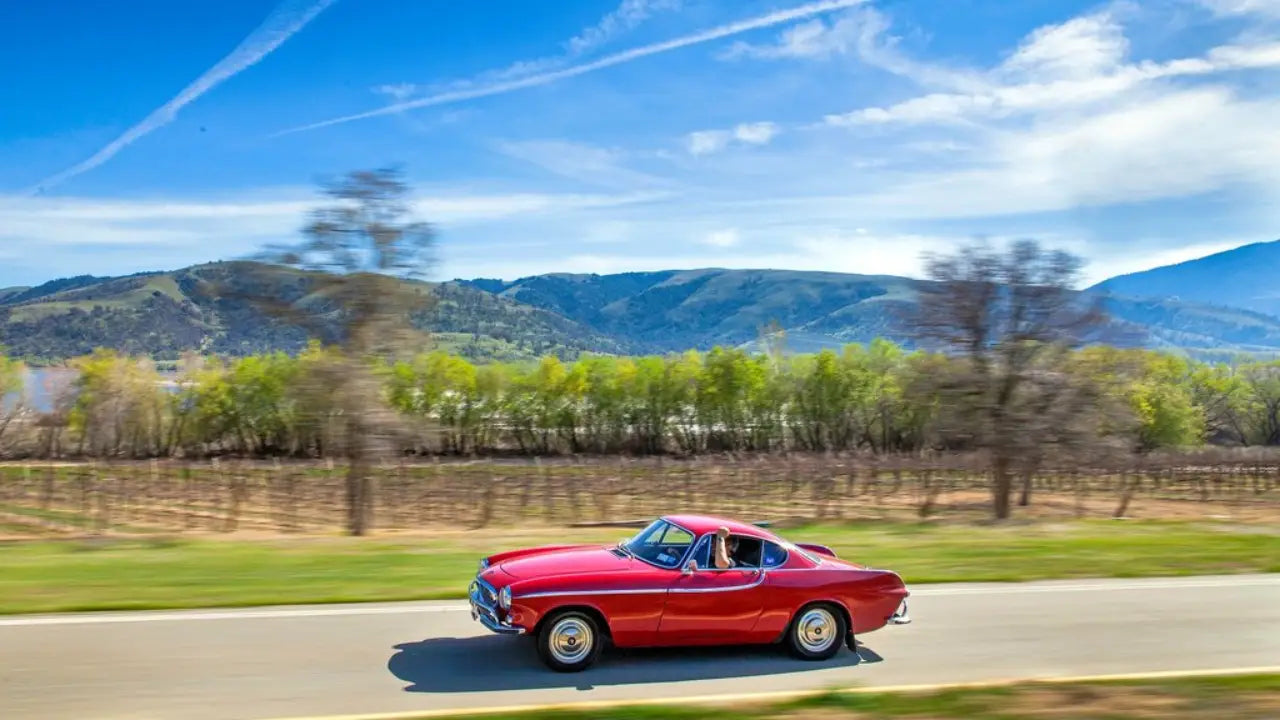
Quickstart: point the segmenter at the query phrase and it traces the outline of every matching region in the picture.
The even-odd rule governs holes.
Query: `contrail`
[[[109,160],[128,145],[174,120],[179,110],[219,84],[260,61],[301,29],[336,0],[287,0],[276,7],[269,16],[232,51],[173,98],[86,160],[44,180],[26,192],[30,195],[47,189],[99,166]]]
[[[275,137],[423,107],[435,106],[511,92],[589,73],[654,55],[812,16],[863,4],[868,0],[824,0],[754,18],[725,25],[695,34],[610,55],[595,61],[558,70],[472,89],[446,92],[414,100],[397,103],[366,112],[326,120],[277,132],[270,137]]]

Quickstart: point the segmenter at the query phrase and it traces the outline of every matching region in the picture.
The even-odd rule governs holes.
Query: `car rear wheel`
[[[844,643],[848,630],[843,613],[830,604],[819,603],[804,607],[795,617],[787,633],[786,640],[789,651],[796,657],[807,660],[826,660],[836,656]]]
[[[575,672],[583,670],[595,662],[602,648],[603,635],[596,621],[587,614],[579,611],[565,611],[550,618],[543,624],[537,638],[538,652],[544,663],[557,672]]]

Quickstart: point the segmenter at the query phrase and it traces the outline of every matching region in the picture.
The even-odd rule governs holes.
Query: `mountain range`
[[[1280,317],[1280,240],[1247,245],[1185,262],[1112,278],[1095,285],[1092,290],[1124,296],[1188,302],[1240,308]]]
[[[772,270],[699,269],[613,274],[545,274],[508,281],[489,279],[458,280],[424,285],[438,299],[432,309],[414,317],[415,325],[431,331],[433,345],[478,360],[522,360],[546,354],[573,357],[584,352],[655,353],[725,346],[752,346],[768,327],[783,329],[789,350],[806,352],[884,337],[909,344],[909,334],[899,319],[924,281],[894,276]],[[305,310],[325,312],[323,295],[311,288],[309,274],[247,262],[219,262],[170,271],[111,278],[83,276],[54,280],[40,286],[0,289],[0,343],[10,353],[37,362],[54,362],[105,347],[172,360],[185,350],[236,355],[277,349],[296,352],[307,340],[302,330],[265,315],[240,297],[265,294]],[[1082,292],[1101,296],[1111,319],[1103,337],[1114,344],[1176,350],[1203,357],[1231,353],[1280,354],[1280,241],[1251,245],[1192,261],[1109,279]],[[235,288],[236,292],[213,292],[212,287]]]

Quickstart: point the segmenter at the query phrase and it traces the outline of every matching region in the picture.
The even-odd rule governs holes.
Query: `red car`
[[[620,647],[761,644],[783,642],[796,657],[809,660],[832,659],[843,645],[855,649],[855,635],[910,621],[907,615],[907,588],[896,573],[839,560],[830,549],[821,545],[789,542],[756,525],[708,516],[672,515],[657,519],[629,540],[610,545],[558,545],[504,552],[484,558],[469,591],[473,618],[495,633],[533,636],[541,659],[555,671],[576,672],[594,663],[606,641]],[[720,527],[729,529],[730,569],[714,568],[715,539]]]

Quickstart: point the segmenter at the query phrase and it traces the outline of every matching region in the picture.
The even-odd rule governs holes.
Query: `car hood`
[[[607,572],[627,569],[634,561],[630,556],[620,556],[618,552],[606,547],[592,547],[561,550],[521,557],[501,562],[500,566],[503,571],[517,579],[524,579],[555,575]]]

